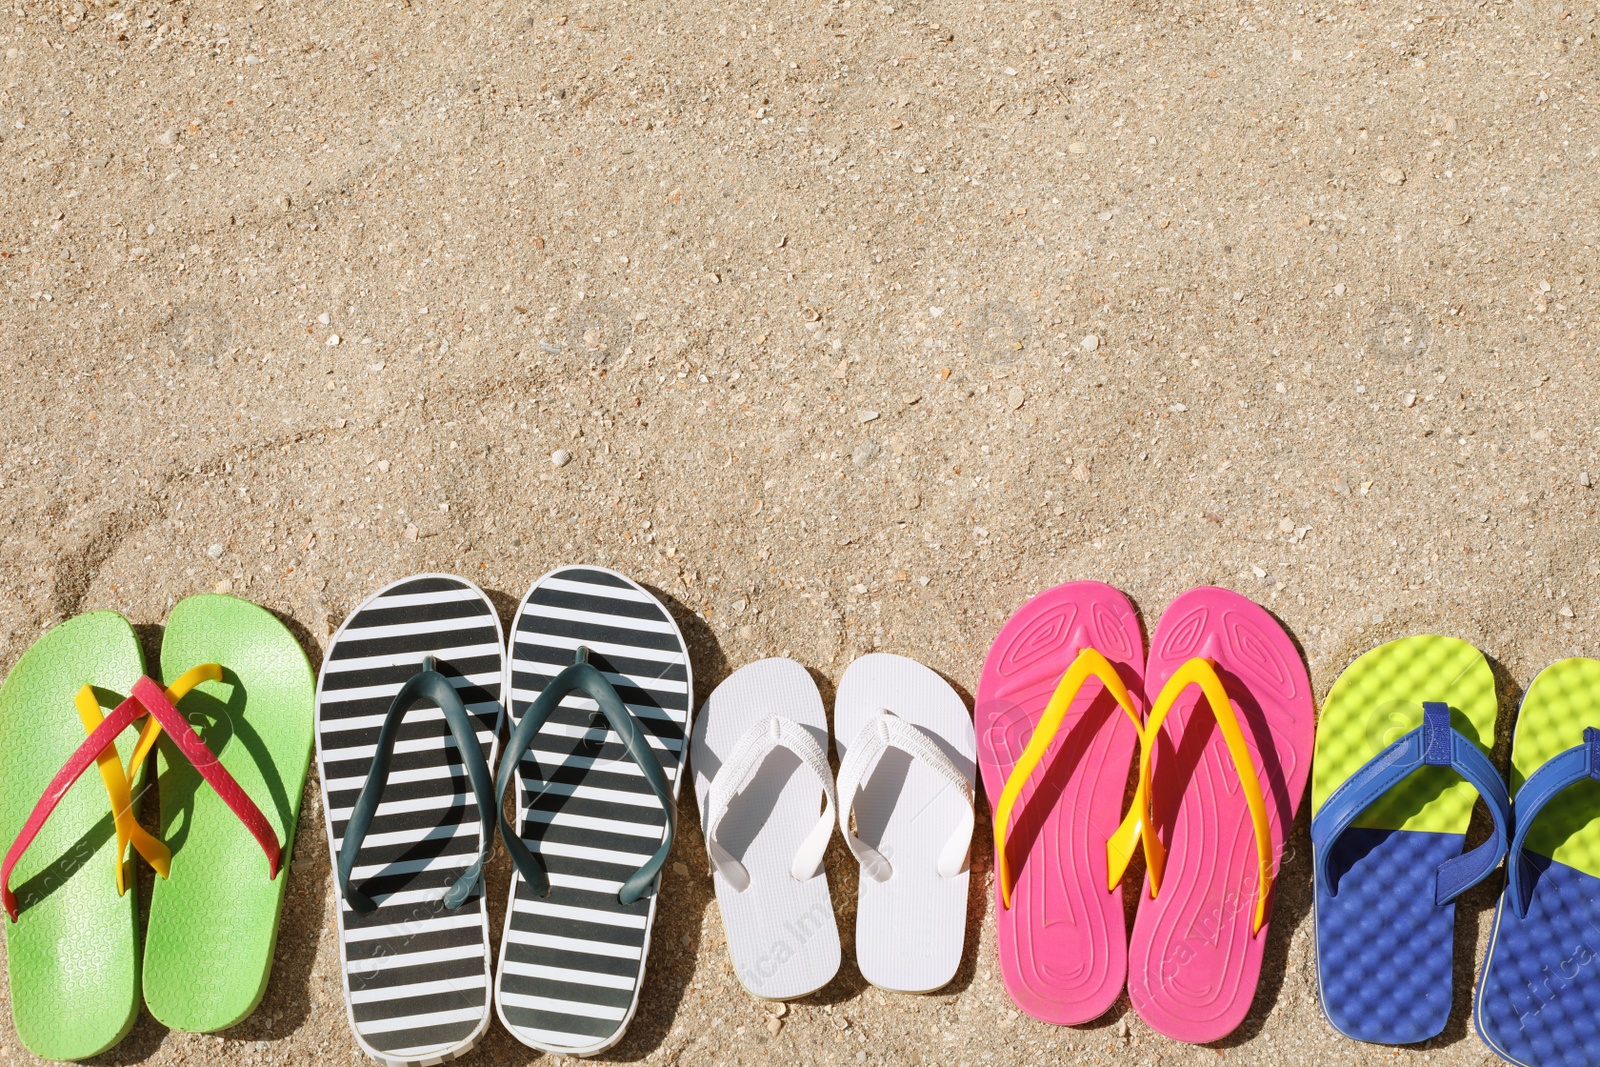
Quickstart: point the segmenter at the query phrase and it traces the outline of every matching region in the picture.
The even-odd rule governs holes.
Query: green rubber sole
[[[91,766],[65,795],[13,873],[12,885],[22,903],[19,920],[12,924],[0,912],[0,926],[4,926],[12,1016],[21,1042],[35,1055],[50,1060],[79,1060],[102,1053],[122,1040],[136,1020],[140,994],[136,888],[119,898],[116,883],[116,842],[110,802],[100,774]],[[83,684],[94,685],[107,712],[123,699],[143,672],[143,655],[133,629],[120,614],[99,610],[56,625],[36,641],[9,672],[0,691],[0,849],[9,848],[52,779],[87,737],[73,701]],[[124,763],[130,757],[137,733],[127,729],[116,743]]]
[[[1512,751],[1512,788],[1513,796],[1531,774],[1552,757],[1583,743],[1583,729],[1588,726],[1600,726],[1600,662],[1586,658],[1568,658],[1548,666],[1533,680],[1524,696],[1514,736]],[[1600,878],[1600,782],[1585,780],[1567,788],[1546,806],[1530,828],[1525,848]]]
[[[235,597],[206,594],[183,599],[169,615],[161,650],[162,677],[168,682],[199,663],[216,662],[224,667],[223,681],[203,683],[182,700],[180,709],[273,828],[283,849],[278,878],[269,881],[267,858],[249,831],[164,735],[158,749],[158,786],[161,802],[160,835],[173,852],[170,879],[155,879],[148,919],[143,966],[144,999],[153,1017],[174,1030],[214,1033],[247,1018],[260,1001],[269,978],[303,790],[313,743],[314,679],[304,652],[292,634],[268,611]]]
[[[1337,679],[1324,702],[1317,729],[1313,773],[1313,816],[1337,787],[1391,743],[1422,723],[1424,702],[1441,701],[1450,705],[1452,727],[1488,752],[1492,750],[1498,703],[1493,673],[1482,653],[1469,643],[1449,637],[1426,635],[1392,641],[1360,655]],[[1423,767],[1371,805],[1354,824],[1358,827],[1464,833],[1470,822],[1477,791],[1448,767]]]

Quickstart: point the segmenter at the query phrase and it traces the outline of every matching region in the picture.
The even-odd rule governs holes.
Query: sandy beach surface
[[[47,626],[90,608],[124,611],[154,654],[168,608],[194,591],[227,590],[277,611],[319,662],[331,630],[373,589],[416,570],[451,570],[484,585],[505,616],[534,578],[562,562],[602,562],[658,590],[689,636],[700,698],[741,662],[788,654],[831,687],[852,658],[875,649],[911,654],[971,691],[993,633],[1027,596],[1062,580],[1097,577],[1127,591],[1150,628],[1176,594],[1204,582],[1236,588],[1274,611],[1303,648],[1319,698],[1358,653],[1394,637],[1432,631],[1472,640],[1494,663],[1503,693],[1497,756],[1504,764],[1520,691],[1552,659],[1597,652],[1597,357],[1596,13],[1592,3],[1217,2],[633,2],[4,0],[0,23],[0,656],[7,668]],[[733,976],[688,790],[639,1015],[610,1060],[656,1064],[1490,1064],[1468,1015],[1498,878],[1463,898],[1450,1028],[1424,1049],[1365,1047],[1338,1036],[1317,1007],[1305,809],[1290,844],[1253,1014],[1218,1047],[1185,1047],[1154,1034],[1125,1003],[1083,1028],[1052,1028],[1017,1013],[1000,984],[992,931],[992,851],[979,831],[966,965],[942,993],[901,997],[868,987],[851,962],[856,869],[837,838],[827,864],[847,958],[835,982],[773,1020]],[[222,1036],[168,1033],[146,1015],[105,1063],[360,1063],[341,998],[330,871],[315,780],[308,786],[272,985],[254,1017]],[[496,1024],[468,1064],[538,1061]],[[0,1003],[0,1064],[31,1063]],[[509,869],[501,853],[489,878],[498,921]]]

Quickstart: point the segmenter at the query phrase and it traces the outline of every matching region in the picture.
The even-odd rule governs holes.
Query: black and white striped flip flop
[[[491,772],[498,748],[504,658],[501,625],[488,599],[473,583],[451,575],[412,576],[384,588],[357,608],[330,641],[317,689],[316,746],[330,846],[339,880],[338,924],[346,1003],[352,1028],[362,1049],[381,1062],[397,1067],[441,1063],[469,1051],[488,1028],[490,1009],[490,935],[480,867],[495,833]]]
[[[511,733],[496,781],[502,796],[513,776],[516,782],[515,824],[500,827],[515,866],[496,984],[496,1008],[503,1023],[519,1040],[535,1048],[572,1055],[598,1054],[621,1039],[637,1007],[659,888],[659,871],[672,842],[677,792],[692,707],[692,674],[685,641],[669,612],[639,585],[609,569],[573,566],[552,571],[534,584],[517,611],[507,669]]]

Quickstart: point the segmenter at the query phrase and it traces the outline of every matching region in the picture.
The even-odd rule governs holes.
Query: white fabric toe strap
[[[832,774],[825,753],[805,727],[781,715],[769,715],[749,729],[741,738],[712,781],[709,793],[706,831],[708,850],[714,867],[735,890],[742,892],[750,885],[750,876],[745,866],[722,846],[718,839],[718,829],[731,801],[751,775],[774,749],[781,747],[792,751],[817,779],[824,792],[825,808],[796,853],[791,868],[791,875],[798,881],[805,881],[819,874],[833,825],[836,803]]]
[[[860,862],[863,872],[877,882],[887,881],[892,874],[892,864],[882,853],[868,845],[853,833],[851,827],[855,798],[866,775],[888,747],[897,748],[932,768],[966,800],[966,807],[940,853],[937,870],[943,878],[954,877],[966,869],[975,820],[972,784],[937,745],[920,730],[886,709],[881,709],[856,736],[840,769],[836,792],[844,800],[840,812],[840,826],[847,845]]]

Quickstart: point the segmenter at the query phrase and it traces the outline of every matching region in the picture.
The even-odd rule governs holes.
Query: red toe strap
[[[9,884],[12,871],[60,801],[76,781],[125,728],[148,712],[257,840],[268,858],[269,878],[276,878],[280,864],[280,847],[275,834],[265,817],[166,695],[161,686],[148,677],[140,677],[129,696],[93,730],[50,783],[5,856],[0,872],[0,902],[13,923],[18,920],[19,903]]]
[[[280,847],[275,833],[261,812],[166,695],[161,686],[146,676],[139,679],[133,686],[132,697],[155,718],[184,755],[252,834],[263,849],[269,864],[269,878],[276,878],[280,863]]]
[[[94,729],[53,779],[35,806],[19,835],[6,853],[0,873],[0,901],[12,922],[17,921],[19,913],[18,901],[9,884],[13,869],[62,798],[82,774],[127,726],[146,712],[136,700],[131,697],[124,701]],[[274,845],[274,869],[276,864]]]

